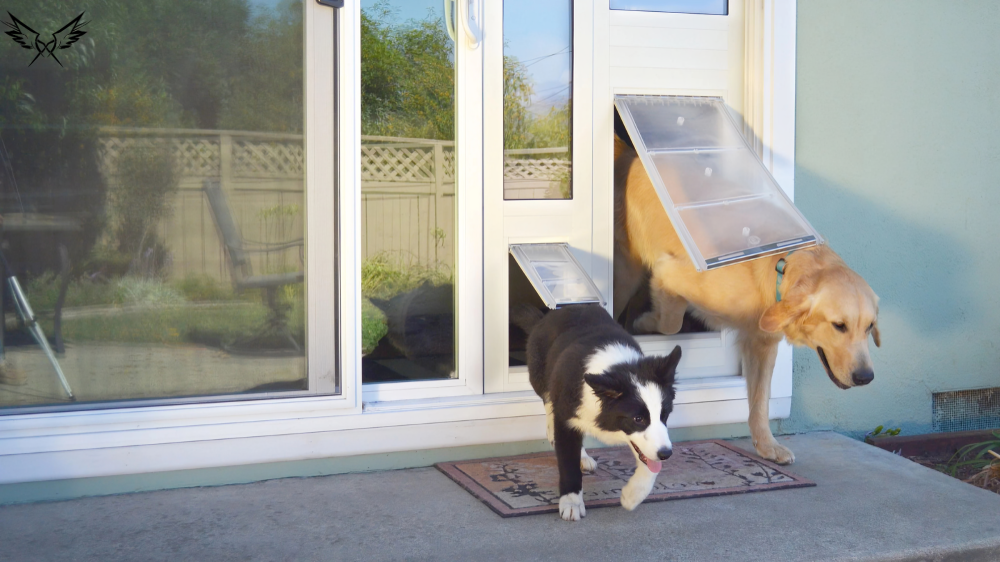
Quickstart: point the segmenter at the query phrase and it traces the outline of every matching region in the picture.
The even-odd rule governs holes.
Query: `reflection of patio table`
[[[6,213],[0,216],[0,241],[5,233],[56,233],[56,247],[57,251],[62,242],[58,234],[78,231],[82,228],[80,219],[64,215],[53,215],[34,213]],[[55,339],[57,351],[63,352],[60,320],[62,305],[64,299],[65,283],[61,283],[60,296],[53,312],[56,319],[53,335]],[[3,358],[3,341],[5,334],[5,322],[0,322],[0,358]],[[6,291],[0,289],[0,315],[5,308]],[[63,264],[62,276],[69,275],[69,262]]]
[[[67,232],[81,230],[81,220],[63,215],[49,215],[34,213],[5,213],[0,218],[0,222],[3,232]]]

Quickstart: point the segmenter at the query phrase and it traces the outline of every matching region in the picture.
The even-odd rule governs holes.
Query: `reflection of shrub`
[[[114,304],[116,289],[112,284],[96,282],[84,278],[73,282],[69,285],[64,306],[70,307]],[[35,312],[48,312],[53,310],[58,297],[60,280],[55,273],[49,271],[28,281],[25,288],[29,301]]]
[[[366,355],[372,352],[379,342],[388,333],[388,328],[384,314],[367,299],[363,299],[362,304],[362,354]]]
[[[88,275],[105,280],[122,276],[128,273],[133,257],[123,253],[114,248],[104,244],[101,244],[94,247],[90,254],[81,266],[83,271]]]
[[[172,153],[167,146],[146,146],[136,145],[124,149],[117,160],[117,182],[110,199],[110,209],[114,226],[114,235],[120,252],[133,256],[136,262],[145,261],[143,270],[158,265],[161,269],[164,264],[164,248],[156,242],[154,227],[172,211],[170,197],[177,190],[179,178]]]
[[[232,300],[236,297],[230,285],[222,283],[207,275],[202,274],[198,275],[189,275],[183,279],[174,283],[174,287],[189,301],[209,301]]]
[[[115,302],[123,305],[140,306],[153,306],[179,304],[185,302],[182,294],[160,280],[134,276],[127,276],[118,279],[115,283]]]
[[[143,306],[152,306],[182,304],[186,301],[183,293],[159,280],[132,276],[123,276],[109,283],[93,281],[86,277],[76,280],[69,284],[64,306],[69,307],[110,305]],[[49,312],[53,310],[59,293],[60,278],[52,272],[47,272],[27,282],[25,290],[30,303],[36,312]]]
[[[414,289],[425,281],[429,281],[436,285],[452,281],[452,275],[448,267],[442,264],[436,267],[431,267],[410,263],[405,263],[400,259],[395,258],[387,252],[382,252],[369,258],[362,263],[362,294],[367,297],[390,298],[397,294]]]

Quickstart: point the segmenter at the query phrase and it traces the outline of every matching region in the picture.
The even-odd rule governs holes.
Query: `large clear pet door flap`
[[[698,270],[703,271],[816,244],[824,241],[783,192],[754,151],[750,148],[721,99],[705,97],[615,95],[615,104],[647,173],[680,239]]]
[[[540,244],[513,244],[509,247],[511,253],[545,304],[552,310],[570,304],[600,303],[603,307],[606,303],[595,284],[572,254],[566,243]]]

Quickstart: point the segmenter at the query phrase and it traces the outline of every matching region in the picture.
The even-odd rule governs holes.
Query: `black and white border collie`
[[[526,307],[511,311],[513,321],[529,333],[527,352],[530,381],[537,394],[543,399],[547,414],[547,435],[556,452],[559,470],[560,515],[564,520],[576,521],[586,514],[582,493],[582,472],[592,472],[597,464],[582,447],[585,434],[609,444],[629,444],[637,461],[636,471],[621,493],[621,505],[630,511],[636,508],[650,493],[663,461],[671,456],[672,448],[666,425],[673,403],[675,370],[682,354],[679,345],[667,356],[644,357],[637,342],[599,305],[573,305],[542,315],[537,309]]]

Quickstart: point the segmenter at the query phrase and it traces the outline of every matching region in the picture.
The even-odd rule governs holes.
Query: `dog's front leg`
[[[637,455],[633,452],[636,462],[636,471],[622,490],[621,497],[621,505],[628,510],[633,510],[647,498],[652,489],[656,479],[656,474],[652,472],[647,468],[646,464],[639,459]]]
[[[752,335],[741,338],[741,346],[743,373],[746,380],[750,412],[748,423],[756,451],[762,457],[780,464],[789,464],[794,462],[794,454],[786,447],[777,443],[769,427],[769,403],[771,382],[779,340]]]
[[[688,304],[687,300],[666,288],[662,282],[661,271],[665,268],[656,268],[650,282],[650,295],[652,303],[652,310],[640,316],[634,323],[634,329],[639,333],[659,333],[667,335],[672,335],[678,333],[682,327],[684,317]]]
[[[585,507],[582,495],[581,453],[583,441],[583,435],[575,430],[556,420],[554,430],[555,448],[559,470],[559,481],[560,495],[559,510],[561,518],[568,521],[577,521],[586,515]]]

